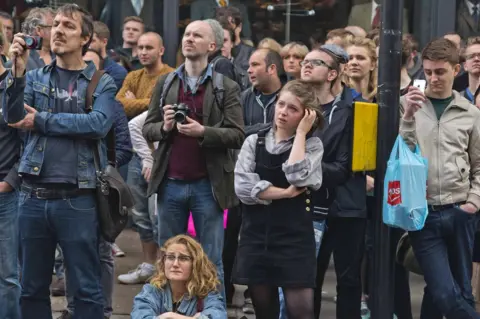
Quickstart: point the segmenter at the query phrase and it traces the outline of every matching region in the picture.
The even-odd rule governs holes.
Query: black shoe
[[[57,297],[65,296],[66,295],[65,288],[65,282],[63,278],[61,279],[57,279],[52,283],[50,287],[51,293],[52,296]]]

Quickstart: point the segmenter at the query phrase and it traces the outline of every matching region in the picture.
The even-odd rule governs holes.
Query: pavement
[[[121,258],[116,258],[115,277],[136,268],[136,266],[142,262],[142,254],[141,245],[136,232],[129,230],[125,230],[119,237],[116,243],[127,255]],[[134,297],[141,289],[142,285],[124,285],[116,283],[114,288],[113,309],[114,309],[112,319],[129,319]],[[334,301],[336,286],[335,270],[331,266],[326,275],[323,289],[326,293],[322,306],[321,319],[336,319],[335,313],[336,305]],[[421,300],[423,295],[423,278],[419,276],[412,274],[410,278],[411,296],[414,319],[418,319],[419,317]],[[243,292],[246,287],[238,286],[236,292],[233,303],[236,307],[228,309],[228,319],[240,318],[244,315],[241,309],[243,302]],[[58,318],[66,305],[65,298],[61,297],[52,297],[52,302],[53,318]],[[255,319],[255,315],[247,315],[247,319]]]

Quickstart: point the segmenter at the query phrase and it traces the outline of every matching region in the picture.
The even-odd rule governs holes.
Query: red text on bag
[[[400,185],[400,181],[390,181],[388,184],[388,199],[387,203],[392,206],[394,206],[398,205],[402,203]]]

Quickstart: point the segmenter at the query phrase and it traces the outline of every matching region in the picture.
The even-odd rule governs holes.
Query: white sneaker
[[[123,274],[118,276],[118,280],[120,283],[127,284],[142,284],[144,283],[153,276],[155,271],[155,267],[153,265],[146,263],[141,263],[136,269],[131,271],[126,274]]]
[[[124,257],[125,255],[125,254],[119,247],[116,243],[112,243],[111,248],[112,246],[112,253],[114,257]]]

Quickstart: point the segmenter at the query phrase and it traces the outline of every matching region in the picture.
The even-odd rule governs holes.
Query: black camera
[[[41,50],[42,46],[42,38],[37,36],[31,36],[25,35],[23,38],[26,44],[26,49],[33,50]]]
[[[174,120],[178,123],[182,124],[185,123],[186,119],[186,117],[190,114],[190,110],[189,107],[185,104],[184,103],[180,103],[180,104],[176,105],[178,104],[173,105],[174,116]]]

